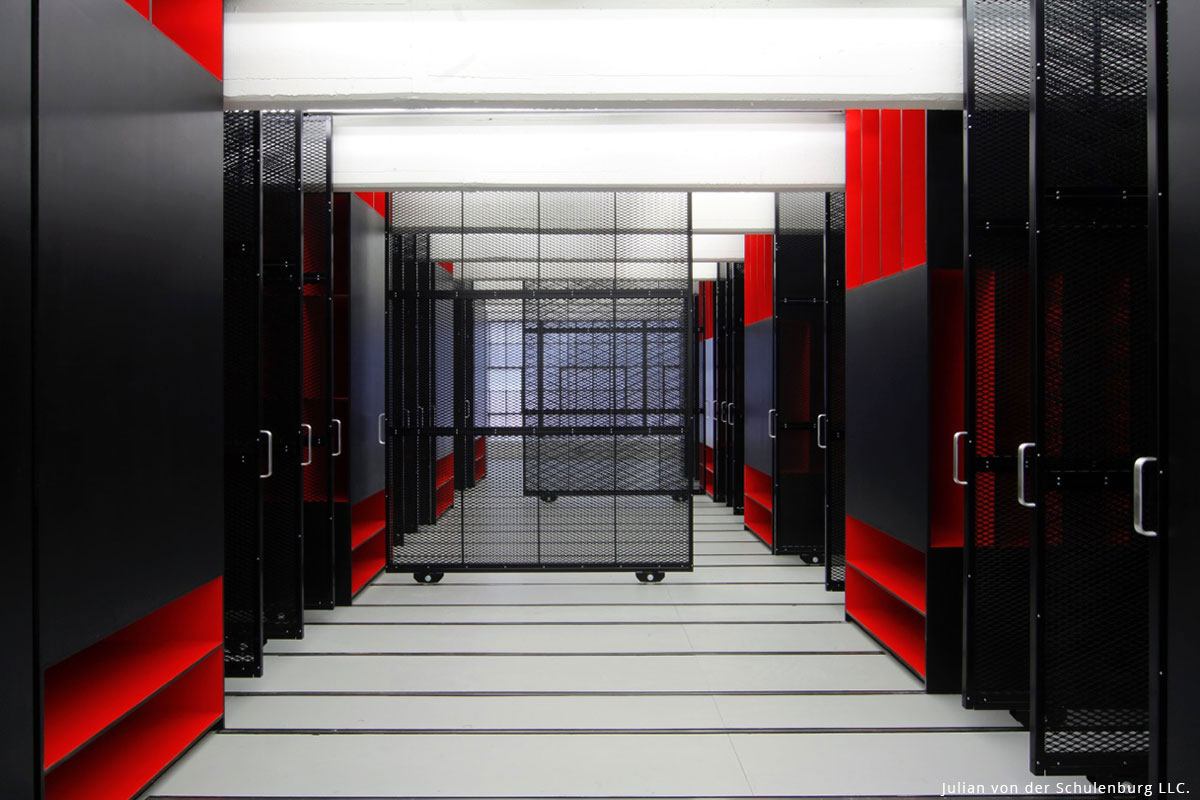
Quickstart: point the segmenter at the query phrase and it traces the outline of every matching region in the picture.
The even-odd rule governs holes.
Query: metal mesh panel
[[[413,362],[391,357],[389,382],[395,395],[404,375],[429,375],[433,400],[427,413],[398,401],[388,405],[395,419],[415,418],[414,436],[434,441],[435,455],[445,458],[454,439],[486,438],[486,474],[477,481],[461,481],[451,506],[433,496],[434,509],[409,528],[389,534],[391,569],[494,567],[565,568],[688,568],[691,564],[689,438],[693,411],[689,375],[691,352],[690,202],[686,193],[533,191],[407,191],[393,194],[389,223],[394,255],[405,237],[427,238],[429,253],[411,258],[413,268],[430,278],[401,286],[396,307],[426,309],[428,318],[408,318],[394,309],[391,324],[417,340]],[[428,459],[418,453],[416,469],[393,463],[391,486],[404,471],[417,488],[390,493],[421,505],[431,479],[422,472]],[[454,313],[455,303],[470,303],[470,314]],[[430,330],[431,342],[422,345],[422,325]],[[467,342],[471,355],[456,351]],[[455,326],[471,325],[469,336]]]
[[[845,261],[845,193],[829,193],[828,198],[825,258],[826,342],[826,412],[828,416],[826,439],[827,508],[826,535],[826,589],[833,591],[844,590],[846,557],[845,550]]]
[[[273,432],[273,475],[264,481],[263,568],[264,626],[268,637],[299,637],[303,631],[302,493],[300,455],[302,356],[302,249],[301,245],[302,199],[300,188],[300,115],[292,112],[265,112],[261,114],[262,154],[263,341],[263,408],[265,428]]]
[[[822,233],[825,229],[826,213],[826,195],[814,192],[787,192],[778,194],[777,210],[778,216],[778,230],[780,234]]]
[[[1019,443],[1033,440],[1032,377],[1029,355],[1032,349],[1031,286],[1028,256],[1028,150],[1032,44],[1029,0],[971,0],[968,17],[970,35],[967,145],[968,277],[972,321],[968,344],[970,399],[967,406],[974,456],[968,460],[968,519],[964,551],[967,569],[964,703],[969,707],[1025,707],[1029,699],[1029,547],[1036,518],[1015,500],[1015,453]]]
[[[259,299],[261,288],[259,236],[260,155],[258,115],[252,112],[226,112],[224,120],[224,421],[225,430],[224,509],[225,530],[224,623],[226,673],[231,676],[253,676],[262,674],[262,621],[260,555],[261,495],[258,463],[260,419],[259,376]]]
[[[1036,263],[1040,335],[1037,394],[1041,407],[1038,468],[1040,526],[1035,548],[1035,624],[1033,729],[1035,768],[1051,772],[1139,775],[1145,771],[1149,741],[1148,546],[1130,527],[1130,467],[1137,454],[1151,451],[1153,342],[1148,274],[1146,202],[1146,16],[1142,0],[1043,0],[1038,5],[1036,50],[1042,63],[1036,137]]]

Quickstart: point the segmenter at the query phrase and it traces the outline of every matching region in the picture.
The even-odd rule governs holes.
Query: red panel
[[[704,280],[699,283],[700,310],[701,318],[700,322],[704,339],[712,339],[714,335],[714,281]]]
[[[932,352],[930,400],[931,449],[930,460],[931,475],[930,542],[933,547],[962,547],[964,539],[963,527],[965,494],[962,487],[952,481],[953,458],[952,445],[955,432],[965,428],[963,298],[963,275],[961,270],[931,269],[931,330]]]
[[[441,261],[437,263],[441,268],[453,276],[454,270],[454,266],[453,262],[447,261]]]
[[[905,110],[902,117],[902,195],[903,236],[902,249],[902,263],[904,270],[926,262],[926,197],[925,110]]]
[[[845,523],[846,539],[846,559],[848,564],[870,579],[882,589],[923,615],[926,609],[926,575],[924,554],[893,538],[887,534],[847,514]]]
[[[476,483],[486,477],[487,471],[487,462],[486,437],[477,437],[474,442],[474,478]]]
[[[154,25],[176,43],[218,79],[222,78],[223,62],[223,0],[154,0],[150,17]]]
[[[898,273],[901,267],[901,112],[895,109],[881,111],[880,127],[881,177],[880,182],[881,204],[881,232],[880,237],[881,259],[881,274],[885,276]]]
[[[845,165],[846,201],[846,288],[850,289],[862,284],[862,183],[861,138],[862,112],[857,110],[847,110],[846,115],[846,161]]]
[[[141,15],[147,19],[150,19],[150,0],[126,0],[127,4],[137,10]]]
[[[45,800],[125,800],[134,797],[185,750],[219,721],[224,711],[223,655],[219,648],[79,753],[47,774]]]
[[[880,114],[877,109],[863,111],[863,283],[868,283],[883,275],[880,258]]]
[[[748,326],[773,315],[773,237],[769,234],[753,234],[745,236],[744,325]]]
[[[454,453],[450,453],[437,461],[435,471],[435,517],[440,517],[447,510],[453,506],[455,491],[455,478],[454,474],[455,468]]]
[[[715,487],[714,454],[713,448],[704,444],[705,484],[705,492],[710,496],[714,495]]]
[[[845,613],[869,631],[898,657],[921,676],[925,677],[925,628],[923,618],[909,607],[897,601],[877,585],[854,569],[846,569],[845,582]]]
[[[44,767],[49,768],[102,733],[222,645],[222,580],[218,578],[45,671],[44,728]]]
[[[386,519],[386,494],[383,490],[354,504],[351,509],[351,550],[356,549],[384,528]]]

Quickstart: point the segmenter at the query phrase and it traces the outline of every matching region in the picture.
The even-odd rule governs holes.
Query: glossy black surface
[[[220,83],[127,5],[109,0],[44,0],[40,6],[37,355],[36,380],[42,663],[54,663],[222,573],[222,95]]]
[[[0,649],[0,705],[7,719],[3,746],[0,750],[0,783],[5,797],[33,797],[39,781],[37,742],[39,673],[36,667],[36,645],[32,485],[31,378],[32,352],[31,321],[33,278],[31,245],[32,137],[32,4],[26,0],[0,2],[0,194],[4,211],[0,216],[0,252],[4,253],[4,290],[0,295],[0,349],[5,359],[5,386],[0,395],[0,414],[10,422],[0,457],[0,528],[4,533],[4,548],[0,563],[0,628],[5,632],[5,644]]]
[[[744,389],[745,405],[744,428],[744,453],[745,463],[754,469],[772,476],[773,442],[768,433],[769,414],[773,401],[773,349],[774,325],[772,319],[768,318],[746,326],[744,342]]]
[[[929,295],[927,267],[921,266],[850,289],[846,297],[846,513],[922,551],[927,548],[929,517]]]

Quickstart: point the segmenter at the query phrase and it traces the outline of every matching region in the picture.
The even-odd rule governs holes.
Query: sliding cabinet
[[[1029,690],[1029,590],[1030,550],[1036,515],[1017,501],[1017,445],[1032,438],[1033,418],[1030,358],[1032,339],[1028,179],[1030,90],[1025,69],[1031,58],[1030,0],[972,0],[967,5],[966,110],[970,123],[966,130],[966,422],[959,451],[966,488],[963,702],[967,708],[1008,708],[1025,717]]]
[[[304,607],[324,610],[335,606],[334,565],[335,548],[334,521],[336,471],[345,460],[339,459],[334,387],[336,366],[334,348],[336,274],[333,253],[333,211],[331,147],[332,143],[332,118],[328,115],[305,114],[301,124],[301,174],[303,291],[302,296],[302,455]]]
[[[773,264],[774,248],[771,235],[755,235],[745,236],[743,333],[744,363],[744,465],[743,470],[744,526],[775,550],[775,527],[773,517],[775,497],[774,465],[775,455],[775,323],[773,311]]]
[[[691,503],[694,453],[693,298],[690,264],[690,205],[687,193],[661,192],[414,191],[393,193],[389,210],[386,328],[387,553],[389,571],[411,571],[420,582],[435,582],[449,571],[472,569],[627,569],[647,581],[661,580],[666,570],[691,568]]]
[[[216,25],[214,36],[199,43],[159,19],[152,22],[127,4],[93,0],[42,0],[6,4],[0,14],[0,169],[5,203],[0,235],[7,266],[0,335],[6,359],[2,509],[5,636],[0,704],[6,719],[0,765],[0,795],[55,800],[137,796],[164,769],[223,719],[222,592],[222,427],[221,85],[219,55],[210,72],[193,48],[220,48],[220,3],[197,2],[188,10]]]
[[[264,637],[297,638],[302,635],[304,594],[302,497],[304,461],[311,461],[317,445],[303,417],[304,333],[301,165],[301,116],[290,112],[226,112],[225,117],[225,311],[226,505],[226,662],[231,675],[261,675],[261,650]],[[328,307],[318,303],[311,311],[322,314]]]
[[[825,584],[828,591],[844,590],[845,572],[845,390],[845,193],[826,194],[824,232],[825,241],[824,256],[824,410],[817,420],[817,445],[824,453],[825,495]]]
[[[341,194],[334,195],[335,259],[338,269],[334,286],[335,308],[338,313],[334,339],[335,364],[334,407],[336,433],[335,534],[336,589],[338,604],[347,605],[385,565],[386,498],[385,491],[385,335],[384,312],[388,297],[385,281],[385,202],[376,201],[385,195]]]
[[[1196,222],[1200,171],[1195,142],[1200,133],[1193,110],[1200,99],[1200,58],[1188,39],[1200,27],[1200,7],[1189,2],[1149,5],[1151,27],[1150,184],[1153,261],[1158,290],[1160,423],[1157,432],[1158,451],[1139,454],[1159,459],[1142,462],[1143,498],[1141,529],[1153,535],[1151,630],[1151,781],[1178,791],[1195,787],[1200,779],[1195,753],[1200,751],[1200,731],[1195,712],[1200,703],[1195,676],[1200,668],[1200,643],[1195,635],[1194,611],[1200,604],[1195,575],[1200,558],[1197,493],[1192,489],[1198,482],[1196,454],[1200,449],[1196,410],[1198,402],[1195,367],[1200,361],[1200,338],[1197,334],[1195,308],[1200,292],[1200,277],[1191,265],[1199,245]],[[1168,49],[1168,13],[1173,42]]]
[[[845,325],[846,502],[846,614],[924,682],[928,692],[958,692],[961,668],[963,492],[953,473],[952,443],[962,424],[963,303],[961,217],[961,117],[953,112],[848,111],[848,169]]]
[[[743,513],[744,409],[744,326],[743,322],[744,266],[739,262],[722,262],[717,265],[717,278],[714,284],[714,367],[716,422],[714,458],[715,470],[714,499],[734,509],[737,514]]]
[[[825,232],[827,216],[827,195],[819,192],[777,194],[776,199],[776,222],[773,306],[775,334],[775,392],[771,425],[774,442],[774,489],[773,514],[775,552],[795,553],[814,564],[824,561],[826,512],[825,431]]]
[[[695,331],[692,360],[693,378],[695,387],[694,430],[695,448],[693,493],[698,494],[712,494],[713,463],[708,421],[710,373],[712,330],[711,312],[712,304],[712,281],[696,281],[693,299],[693,315]]]
[[[1033,6],[1034,122],[1031,134],[1031,253],[1034,281],[1034,438],[1017,448],[1017,494],[1036,514],[1033,561],[1032,769],[1040,773],[1140,776],[1147,770],[1149,741],[1149,577],[1152,540],[1136,532],[1132,486],[1148,472],[1136,459],[1157,455],[1156,291],[1148,260],[1147,187],[1147,15],[1143,0],[1035,0]]]

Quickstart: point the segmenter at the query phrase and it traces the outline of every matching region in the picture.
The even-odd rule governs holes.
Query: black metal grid
[[[411,191],[392,194],[389,221],[392,287],[389,326],[389,570],[445,570],[476,568],[583,569],[687,569],[691,567],[691,434],[694,401],[690,382],[692,313],[689,197],[686,193],[538,191]],[[452,453],[455,441],[486,437],[487,475],[473,486],[457,480],[453,506],[441,511],[430,489],[437,459]],[[394,458],[407,441],[416,459]],[[430,502],[434,514],[405,512],[414,503],[424,512]]]
[[[969,452],[964,471],[968,485],[964,557],[966,562],[964,676],[963,696],[966,707],[1025,708],[1029,702],[1029,556],[1035,516],[1016,502],[1015,455],[1019,443],[1033,440],[1032,373],[1030,368],[1032,283],[1029,268],[1028,220],[1029,216],[1028,176],[1031,49],[1030,0],[972,0],[968,4],[966,182],[966,250],[968,302],[966,400]]]
[[[262,505],[259,456],[262,446],[259,431],[261,427],[260,372],[261,281],[260,196],[261,189],[259,116],[253,112],[227,112],[224,117],[224,412],[225,444],[224,479],[225,557],[224,580],[224,652],[226,675],[249,678],[263,674],[263,616],[260,562],[262,550]]]
[[[1147,168],[1147,38],[1145,2],[1136,0],[1034,0],[1035,108],[1033,190],[1030,194],[1036,288],[1037,534],[1034,552],[1034,631],[1031,723],[1034,771],[1143,777],[1149,743],[1148,541],[1132,532],[1130,467],[1136,455],[1152,452],[1154,333],[1151,317],[1146,196]]]
[[[264,481],[263,569],[264,628],[269,638],[299,638],[303,631],[303,532],[301,459],[302,303],[302,215],[300,163],[301,115],[297,112],[261,112],[262,172],[263,322],[263,399],[264,427],[273,433],[273,474]]]
[[[826,447],[826,547],[825,584],[828,591],[843,591],[845,582],[845,354],[845,194],[839,192],[827,194],[825,225],[825,375],[825,412],[828,416],[824,436]]]

